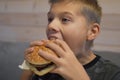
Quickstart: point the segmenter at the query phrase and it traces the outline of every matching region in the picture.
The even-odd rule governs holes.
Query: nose
[[[60,25],[58,20],[56,19],[55,19],[49,23],[48,24],[47,29],[47,33],[55,33],[59,31],[59,27]]]

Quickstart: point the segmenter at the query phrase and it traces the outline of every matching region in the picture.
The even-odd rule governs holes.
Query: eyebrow
[[[61,12],[60,15],[64,15],[67,14],[73,16],[73,14],[69,12]],[[52,13],[52,12],[48,12],[47,15],[53,14]]]

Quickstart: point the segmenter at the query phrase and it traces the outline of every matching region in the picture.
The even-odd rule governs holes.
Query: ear
[[[94,23],[90,25],[89,28],[87,38],[87,40],[94,40],[98,35],[100,31],[100,25],[98,23]]]

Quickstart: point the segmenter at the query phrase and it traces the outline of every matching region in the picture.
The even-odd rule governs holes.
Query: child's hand
[[[39,52],[40,55],[47,59],[52,61],[52,62],[56,64],[57,68],[56,66],[56,69],[53,70],[52,73],[57,73],[64,77],[66,80],[89,80],[89,78],[86,72],[83,67],[77,59],[72,51],[69,47],[64,41],[60,40],[59,41],[58,39],[53,42],[55,43],[47,43],[46,46],[53,50],[59,57],[54,56],[50,54],[46,54],[46,52],[42,51]],[[34,44],[36,44],[35,42]]]
[[[34,49],[34,48],[32,47],[37,46],[44,44],[45,41],[48,41],[46,40],[41,40],[37,41],[34,41],[30,43],[30,47],[25,50],[25,54],[28,53],[32,53]]]

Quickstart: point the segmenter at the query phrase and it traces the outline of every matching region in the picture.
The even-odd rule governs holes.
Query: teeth
[[[56,40],[57,38],[53,36],[48,38],[51,40]]]

